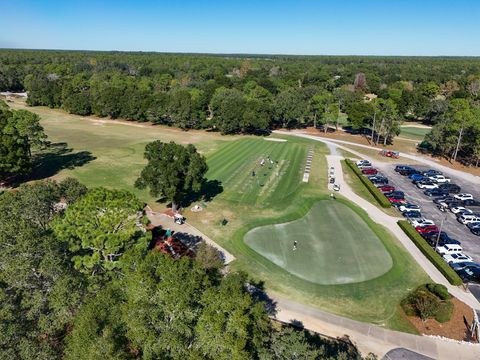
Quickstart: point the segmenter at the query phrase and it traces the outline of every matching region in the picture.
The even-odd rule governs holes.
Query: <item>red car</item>
[[[390,185],[383,185],[377,188],[382,192],[386,193],[387,192],[395,191],[395,187]]]
[[[399,197],[388,197],[387,199],[392,203],[404,203],[407,201],[403,198]]]
[[[368,169],[363,169],[362,172],[364,175],[375,175],[379,172],[375,169],[373,168],[366,168]]]
[[[417,232],[421,234],[431,232],[439,232],[439,228],[435,225],[428,225],[426,226],[422,226],[424,227],[419,226],[415,228]]]

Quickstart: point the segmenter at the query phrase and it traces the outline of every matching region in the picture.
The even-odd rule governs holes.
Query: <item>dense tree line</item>
[[[6,192],[0,197],[0,356],[4,359],[273,359],[361,359],[355,348],[347,344],[325,340],[304,331],[271,323],[265,305],[247,290],[247,277],[238,273],[221,274],[219,261],[204,262],[207,257],[174,259],[155,250],[147,250],[152,234],[145,230],[146,221],[142,213],[143,205],[129,192],[101,188],[87,189],[75,180],[67,179],[60,183],[49,181],[20,186],[16,191]]]
[[[354,127],[373,127],[374,117],[382,141],[388,141],[399,132],[397,124],[402,119],[424,120],[435,109],[435,100],[465,97],[472,94],[478,98],[479,89],[480,61],[474,58],[351,57],[275,56],[247,56],[104,52],[0,50],[0,90],[28,91],[28,104],[63,108],[72,113],[83,115],[91,114],[171,125],[185,129],[208,128],[228,133],[265,131],[277,127],[299,127],[309,125],[336,126],[340,111],[346,114]],[[365,92],[378,95],[379,104],[368,104],[364,99]],[[385,114],[376,122],[376,111],[379,107]]]

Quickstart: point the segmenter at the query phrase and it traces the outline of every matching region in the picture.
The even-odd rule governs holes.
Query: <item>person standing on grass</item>
[[[297,248],[297,245],[298,243],[295,239],[293,246],[293,247],[294,252]]]

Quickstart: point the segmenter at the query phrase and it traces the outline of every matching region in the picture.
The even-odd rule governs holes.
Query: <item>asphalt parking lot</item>
[[[422,216],[427,219],[433,220],[439,228],[443,218],[444,220],[442,230],[446,232],[450,237],[459,240],[465,253],[473,258],[473,260],[480,263],[480,237],[472,234],[466,226],[458,222],[455,215],[449,211],[445,212],[440,211],[433,201],[434,197],[430,198],[423,193],[423,190],[416,187],[407,176],[403,176],[394,171],[396,165],[384,164],[373,164],[373,166],[377,166],[378,170],[389,179],[389,184],[393,185],[396,189],[404,192],[406,201],[419,205],[421,209]],[[473,194],[475,200],[480,200],[480,192],[473,185],[466,181],[452,177],[451,182],[461,186],[461,192]],[[409,165],[421,171],[427,170],[432,168],[421,166]]]

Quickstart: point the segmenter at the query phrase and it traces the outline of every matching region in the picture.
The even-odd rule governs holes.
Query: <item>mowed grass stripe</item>
[[[260,204],[266,205],[269,199],[276,200],[280,199],[296,190],[299,185],[299,177],[297,176],[306,152],[305,146],[292,143],[280,143],[268,142],[262,139],[249,138],[227,144],[221,148],[214,154],[208,158],[209,170],[206,176],[211,180],[221,180],[224,190],[221,197],[238,203],[255,205]],[[268,156],[274,161],[273,165],[267,161]],[[265,166],[260,165],[261,159],[265,159]],[[285,192],[283,195],[278,189]],[[256,176],[251,176],[254,171]]]

